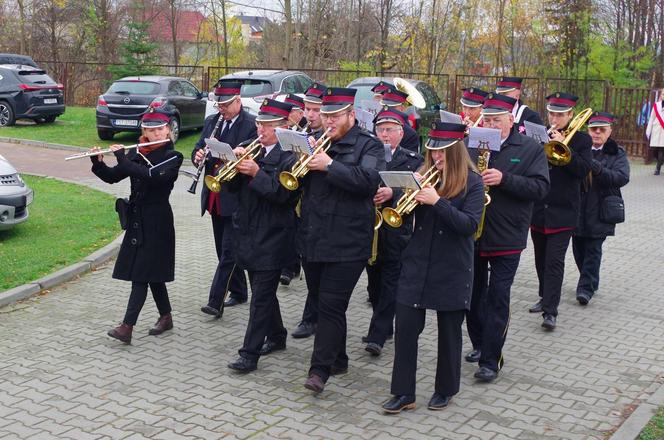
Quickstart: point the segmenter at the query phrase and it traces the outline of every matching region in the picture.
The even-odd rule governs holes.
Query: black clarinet
[[[196,192],[197,185],[200,179],[200,177],[205,167],[207,160],[209,151],[209,147],[207,145],[203,148],[205,149],[205,153],[204,157],[199,165],[191,186],[188,190],[189,193],[195,194]],[[212,132],[209,138],[214,138],[219,127],[221,123],[225,119],[220,115],[218,120],[214,127]]]

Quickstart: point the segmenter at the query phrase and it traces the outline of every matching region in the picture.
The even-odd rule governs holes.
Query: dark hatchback
[[[63,86],[55,82],[45,71],[33,66],[18,64],[0,64],[0,127],[13,125],[18,118],[32,119],[36,122],[54,122],[57,117],[65,112]]]
[[[110,140],[117,132],[140,132],[139,122],[142,116],[152,107],[158,107],[168,105],[175,107],[175,113],[171,120],[171,130],[176,141],[179,136],[180,131],[195,129],[203,127],[207,95],[201,92],[190,82],[183,78],[163,76],[142,76],[140,77],[127,77],[115,81],[105,93],[99,96],[96,111],[96,122],[98,135],[101,140]]]

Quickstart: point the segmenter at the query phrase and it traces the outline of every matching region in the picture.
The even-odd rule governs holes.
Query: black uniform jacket
[[[378,172],[385,169],[385,153],[383,144],[372,135],[355,124],[342,138],[332,143],[327,153],[333,160],[327,171],[309,171],[301,183],[303,188],[302,205],[302,215],[298,237],[303,260],[309,262],[338,262],[366,260],[370,257],[375,211],[373,199],[380,181]]]
[[[283,151],[277,143],[267,155],[261,153],[256,160],[260,169],[254,178],[240,173],[228,184],[230,192],[237,193],[239,201],[238,207],[233,216],[235,260],[239,267],[246,270],[279,270],[296,262],[295,238],[296,228],[294,208],[299,196],[299,191],[290,191],[281,185],[278,178],[280,172],[291,169],[295,160],[293,153]]]
[[[463,192],[449,201],[442,198],[434,205],[420,205],[415,210],[415,227],[412,237],[402,255],[402,270],[400,275],[397,297],[397,302],[412,307],[446,311],[469,310],[472,289],[473,275],[474,235],[482,212],[484,200],[482,179],[477,173],[469,171],[467,186]]]
[[[547,196],[542,200],[535,203],[531,224],[538,228],[552,229],[569,227],[573,228],[577,227],[580,205],[580,195],[582,182],[589,172],[592,159],[591,149],[592,141],[589,135],[581,132],[576,132],[568,145],[572,151],[572,158],[569,164],[562,166],[549,165],[549,172],[551,185]]]
[[[599,152],[593,152],[592,171],[592,178],[585,181],[582,186],[579,224],[575,232],[577,236],[597,238],[615,235],[615,225],[611,223],[605,223],[600,220],[599,212],[602,199],[610,195],[622,196],[620,188],[626,185],[629,181],[630,168],[626,152],[610,137]]]
[[[478,243],[479,250],[487,252],[521,250],[526,248],[528,231],[534,202],[543,199],[549,190],[549,181],[548,164],[541,144],[530,138],[522,135],[513,129],[509,136],[502,145],[500,152],[491,152],[489,166],[504,173],[500,185],[490,187],[491,204],[487,205],[482,235]],[[477,149],[470,149],[471,160],[477,161]]]
[[[540,116],[539,113],[527,106],[523,111],[521,117],[518,122],[516,120],[515,123],[520,133],[524,133],[524,121],[528,121],[537,124],[541,125],[545,125]],[[521,106],[524,105],[520,100],[517,105]]]
[[[255,116],[253,116],[244,110],[241,110],[236,120],[231,126],[228,136],[222,139],[221,135],[223,128],[224,122],[221,122],[215,134],[215,138],[230,145],[233,148],[237,147],[240,143],[249,139],[256,138]],[[237,207],[237,196],[229,193],[226,185],[222,185],[220,193],[212,195],[220,198],[220,212],[221,216],[231,216]],[[219,112],[215,115],[209,116],[206,120],[199,139],[196,144],[192,152],[191,157],[193,163],[197,150],[205,147],[205,139],[209,138],[220,116]],[[220,160],[209,158],[205,167],[205,175],[215,175],[218,168],[223,165]],[[203,183],[201,193],[201,215],[204,215],[208,205],[209,190]]]
[[[409,240],[413,229],[413,216],[409,215],[404,217],[402,225],[398,228],[394,228],[384,223],[379,230],[378,250],[378,261],[388,261],[399,260],[402,252]],[[386,164],[386,171],[406,171],[415,172],[419,169],[423,162],[423,158],[420,154],[406,150],[400,146],[396,148],[391,161]],[[403,191],[395,188],[393,190],[393,198],[382,206],[395,206],[399,198],[403,195]]]
[[[403,128],[404,134],[402,139],[400,143],[400,147],[414,152],[419,154],[421,145],[420,137],[416,130],[411,127],[407,122]]]
[[[169,201],[170,194],[178,175],[178,171],[183,159],[182,154],[172,149],[172,145],[167,145],[147,154],[146,158],[154,165],[164,163],[152,171],[146,161],[133,150],[125,154],[124,150],[115,151],[118,165],[111,167],[93,157],[92,172],[104,181],[112,184],[129,177],[131,188],[127,227],[113,273],[113,278],[130,281],[149,282],[165,282],[174,280],[175,252],[175,236],[173,215]]]

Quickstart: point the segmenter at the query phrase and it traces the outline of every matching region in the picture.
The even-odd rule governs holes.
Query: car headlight
[[[20,174],[16,173],[16,179],[18,182],[19,186],[21,186],[21,187],[25,185],[25,183]]]

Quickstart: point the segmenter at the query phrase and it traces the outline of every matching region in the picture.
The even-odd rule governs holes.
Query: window
[[[28,84],[47,84],[54,85],[55,81],[48,75],[42,70],[32,70],[28,71],[19,71],[18,73],[21,80]]]
[[[298,85],[298,89],[296,93],[305,93],[308,88],[313,84],[313,82],[308,76],[304,75],[298,75],[297,78]]]
[[[150,95],[154,95],[159,93],[160,85],[154,82],[136,81],[117,81],[111,85],[107,93],[120,93],[127,94]]]
[[[180,83],[184,96],[188,97],[197,98],[198,98],[199,94],[198,89],[192,84],[186,81],[180,81]]]
[[[177,96],[183,96],[184,94],[181,85],[179,81],[172,81],[169,85],[168,91],[168,95]]]
[[[241,89],[241,97],[253,97],[271,94],[273,91],[272,85],[269,81],[255,80],[244,80]]]
[[[298,93],[298,78],[294,74],[283,79],[280,92],[285,94],[290,93]]]

